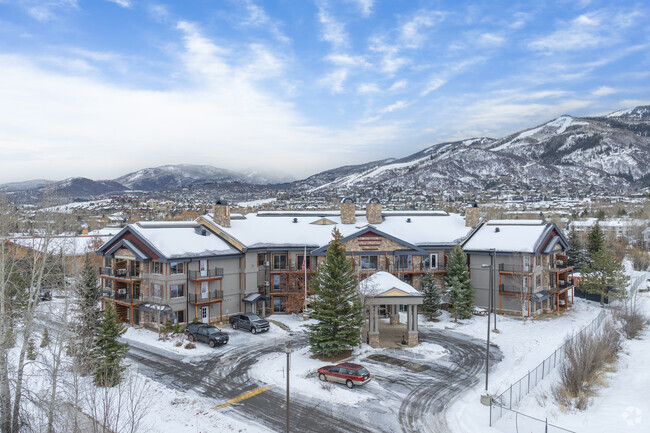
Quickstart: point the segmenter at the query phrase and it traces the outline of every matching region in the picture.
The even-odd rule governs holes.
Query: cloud
[[[156,22],[165,23],[169,22],[171,19],[171,15],[168,8],[165,6],[160,4],[150,3],[147,7],[147,11],[149,14]]]
[[[486,60],[486,57],[478,57],[468,58],[453,64],[447,65],[442,71],[431,77],[428,83],[420,95],[423,97],[440,88],[455,76],[463,72],[472,66],[473,66]]]
[[[397,110],[407,107],[409,105],[406,101],[402,100],[401,100],[394,103],[379,110],[378,112],[382,114],[390,113]]]
[[[431,27],[443,20],[444,14],[440,12],[430,11],[418,11],[413,18],[402,25],[399,30],[399,38],[401,43],[408,48],[419,48],[427,37],[423,34],[423,30]]]
[[[348,35],[343,24],[338,21],[326,10],[324,6],[319,7],[318,18],[322,28],[321,35],[322,40],[329,42],[335,50],[341,49],[347,46],[348,42]]]
[[[546,36],[536,39],[528,44],[531,49],[548,53],[563,52],[588,49],[612,45],[620,39],[620,31],[634,23],[639,14],[635,12],[629,13],[622,12],[614,13],[607,11],[597,11],[580,15],[568,22],[559,23],[560,29]]]
[[[380,91],[379,87],[374,83],[363,83],[365,84],[360,84],[357,88],[357,92],[360,94],[366,94],[379,93]]]
[[[395,82],[394,82],[389,89],[389,91],[396,91],[405,88],[407,85],[407,80],[399,80]]]
[[[320,84],[328,89],[335,94],[343,92],[343,84],[348,76],[348,70],[345,68],[341,68],[333,71],[327,74],[324,78],[320,80]]]
[[[616,93],[619,92],[615,89],[607,86],[602,86],[592,92],[592,95],[595,96],[599,97],[600,96],[604,96]]]
[[[478,41],[481,46],[488,47],[497,47],[502,45],[505,41],[505,37],[492,33],[484,33],[479,36]]]
[[[361,56],[354,56],[346,54],[329,54],[325,59],[334,64],[339,66],[356,67],[367,67],[371,65]]]
[[[271,19],[262,7],[256,4],[251,0],[246,0],[245,4],[248,15],[244,22],[245,25],[257,27],[267,27],[276,39],[284,43],[290,42],[290,39],[281,31],[278,23]]]
[[[131,0],[108,0],[108,1],[116,4],[124,8],[129,8],[133,5],[132,4]]]
[[[367,17],[371,15],[373,6],[374,4],[374,0],[349,0],[351,1],[357,4],[357,5],[360,9],[362,16]]]
[[[24,0],[19,3],[31,17],[42,22],[49,21],[57,17],[56,16],[57,12],[76,9],[78,8],[78,0]]]

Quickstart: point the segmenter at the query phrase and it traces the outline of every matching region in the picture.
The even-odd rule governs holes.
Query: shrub
[[[637,271],[643,271],[647,270],[650,265],[650,256],[644,251],[638,248],[632,248],[630,252],[630,256],[632,261],[633,268]]]
[[[602,374],[610,364],[614,362],[621,345],[621,337],[611,321],[607,320],[602,325],[601,329],[592,334],[582,332],[572,338],[567,339],[565,346],[565,358],[559,368],[560,382],[553,390],[554,398],[563,406],[569,408],[573,406],[581,411],[587,407],[588,399],[593,393],[594,387],[598,384]]]
[[[186,349],[195,349],[196,347],[195,343],[189,342],[183,347]]]

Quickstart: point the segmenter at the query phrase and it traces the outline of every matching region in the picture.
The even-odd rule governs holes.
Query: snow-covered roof
[[[127,227],[141,237],[150,245],[167,259],[182,259],[194,257],[206,257],[239,254],[239,252],[215,234],[194,222],[172,222],[163,221],[159,222],[138,222]]]
[[[94,252],[96,248],[111,237],[108,235],[82,235],[78,236],[56,236],[48,238],[44,237],[22,237],[9,239],[12,243],[41,252],[47,252],[51,254],[57,254],[61,253],[66,256],[79,256]]]
[[[306,245],[310,247],[318,247],[326,245],[332,240],[332,232],[335,226],[344,237],[352,235],[370,226],[364,213],[357,214],[355,224],[341,224],[340,212],[324,211],[320,212],[309,211],[305,212],[262,212],[255,214],[248,214],[242,219],[230,219],[230,227],[222,227],[215,223],[211,213],[202,217],[216,225],[227,234],[249,248],[301,247]],[[466,227],[464,218],[457,214],[448,214],[444,212],[392,212],[383,214],[382,224],[371,225],[377,230],[417,246],[454,245],[471,233],[472,228]],[[315,224],[324,218],[335,224]]]
[[[359,290],[362,295],[367,297],[388,296],[422,296],[422,293],[417,290],[412,286],[402,281],[388,272],[381,271],[370,275],[370,276],[359,283]]]
[[[496,220],[491,221],[484,225],[463,245],[463,249],[467,251],[490,251],[494,249],[498,252],[522,252],[531,253],[535,252],[535,248],[549,225],[541,221],[529,220]]]

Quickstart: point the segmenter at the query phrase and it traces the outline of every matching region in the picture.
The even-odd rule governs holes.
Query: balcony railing
[[[360,273],[369,273],[379,271],[384,271],[392,273],[415,272],[425,272],[429,270],[424,263],[420,263],[409,267],[404,267],[397,265],[390,265],[388,266],[382,265],[375,267],[369,267],[355,266],[355,272]],[[432,271],[440,271],[445,269],[437,268],[432,269]]]
[[[189,302],[194,304],[199,303],[223,300],[223,294],[221,290],[211,290],[207,292],[195,293],[189,293]]]
[[[292,265],[282,268],[270,268],[270,272],[301,272],[305,270],[301,267],[296,265]],[[307,267],[307,271],[310,272],[314,272],[314,267],[315,266],[311,265]]]
[[[115,290],[105,290],[103,293],[103,298],[121,302],[134,304],[142,302],[142,298],[140,293],[134,292],[132,297],[130,289],[119,289]]]
[[[117,278],[130,280],[141,279],[141,275],[133,270],[123,268],[101,267],[100,266],[99,271],[100,276],[108,276]]]
[[[224,268],[212,268],[205,271],[201,271],[191,270],[189,272],[189,280],[197,280],[206,279],[210,278],[223,277],[224,273]]]
[[[498,268],[499,272],[518,273],[533,273],[533,269],[530,265],[525,267],[521,265],[512,265],[500,263]]]

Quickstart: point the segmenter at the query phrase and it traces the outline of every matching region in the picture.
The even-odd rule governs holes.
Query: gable
[[[392,289],[378,295],[377,297],[397,297],[408,296],[412,296],[412,295],[396,288],[392,288]]]
[[[334,225],[337,223],[327,218],[322,218],[320,219],[315,221],[310,224],[317,225]]]

